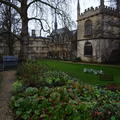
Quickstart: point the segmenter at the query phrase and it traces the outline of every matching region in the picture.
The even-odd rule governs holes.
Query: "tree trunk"
[[[27,0],[22,0],[21,5],[22,6],[21,9],[21,14],[22,26],[21,35],[20,50],[20,59],[22,60],[26,60],[28,58],[28,54],[29,40],[28,27],[28,23],[27,8]]]
[[[8,53],[9,55],[13,55],[14,46],[12,45],[14,44],[13,39],[14,39],[12,35],[11,36],[12,30],[11,32],[12,25],[11,16],[12,18],[11,13],[11,7],[9,6],[6,7],[7,13],[7,18],[8,16],[7,20],[8,22],[6,23],[8,23],[7,27],[8,31]],[[10,0],[9,1],[10,3]]]

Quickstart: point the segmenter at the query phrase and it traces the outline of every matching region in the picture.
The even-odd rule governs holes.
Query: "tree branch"
[[[0,3],[2,3],[13,8],[19,13],[20,13],[20,8],[10,2],[8,2],[4,0],[0,0]]]
[[[45,30],[43,25],[42,21],[46,22],[46,23],[48,26],[50,29],[50,27],[46,20],[45,19],[41,19],[33,17],[31,18],[29,18],[28,21],[32,20],[36,20],[40,22],[41,27],[41,31],[42,30],[45,32],[50,33],[50,30],[48,29],[49,30]]]
[[[48,3],[41,0],[34,0],[28,4],[27,9],[31,6],[30,5],[34,4],[35,2],[39,2],[48,6],[54,9],[56,9],[56,8]]]

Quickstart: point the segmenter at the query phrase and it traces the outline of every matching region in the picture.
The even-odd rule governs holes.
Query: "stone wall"
[[[47,38],[39,37],[37,38],[30,38],[29,43],[29,58],[46,58],[49,50],[49,45],[48,47],[49,41],[49,39]]]
[[[78,41],[77,46],[77,57],[80,57],[82,61],[89,62],[101,62],[101,53],[100,48],[101,50],[100,46],[101,47],[99,43],[100,43],[101,40],[97,39],[93,40],[89,40],[85,41],[87,40]],[[90,42],[92,44],[93,50],[93,55],[91,56],[85,56],[84,53],[84,47],[86,42]]]
[[[113,15],[109,16],[111,15],[105,15],[104,18],[104,27],[103,28],[104,34],[103,34],[105,38],[115,38],[113,39],[118,38],[120,38],[120,22],[119,24],[120,18],[116,16],[111,16]]]
[[[49,40],[48,38],[38,37],[32,38],[34,37],[30,37],[29,42],[29,53],[28,51],[29,55],[28,54],[29,58],[46,58],[49,50],[48,43],[49,45]],[[1,38],[0,49],[0,54],[1,56],[6,55],[8,55],[8,48],[5,42],[6,41],[2,39],[4,38]],[[16,42],[14,44],[14,52],[13,50],[14,54],[14,55],[19,56],[20,50],[20,42],[16,40]]]
[[[90,17],[90,18],[85,19],[78,21],[77,34],[77,40],[89,39],[91,37],[93,38],[94,36],[94,32],[92,36],[86,36],[85,35],[85,23],[87,20],[91,20],[92,21],[92,25],[93,33],[96,28],[96,25],[98,21],[101,21],[102,17],[100,13],[99,15]]]
[[[95,40],[91,39],[93,40],[89,40],[85,41],[87,40],[78,41],[77,48],[78,48],[77,51],[77,57],[80,57],[82,61],[89,62],[99,62],[97,63],[105,62],[109,62],[110,57],[113,51],[118,50],[116,51],[120,50],[120,41],[118,40],[113,39],[115,40],[110,39],[112,40],[108,39],[93,39]],[[85,56],[84,53],[84,47],[86,42],[90,42],[92,44],[93,50],[93,55],[91,56]]]

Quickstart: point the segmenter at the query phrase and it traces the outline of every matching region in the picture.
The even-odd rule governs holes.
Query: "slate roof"
[[[53,30],[50,36],[53,36],[57,34],[57,35],[62,34],[64,34],[66,31],[70,32],[70,30],[66,27],[61,28],[56,30]]]

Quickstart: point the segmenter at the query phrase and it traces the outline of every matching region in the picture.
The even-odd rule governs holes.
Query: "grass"
[[[116,66],[111,66],[99,65],[83,64],[73,63],[60,61],[54,60],[41,60],[40,63],[48,65],[49,67],[57,70],[63,71],[68,73],[72,76],[78,78],[79,81],[82,82],[94,85],[99,85],[114,84],[120,85],[120,67]],[[90,68],[98,70],[103,70],[104,73],[112,75],[111,74],[114,76],[114,81],[109,81],[99,80],[99,76],[97,75],[92,74],[88,73],[84,73],[83,70],[85,68]]]

